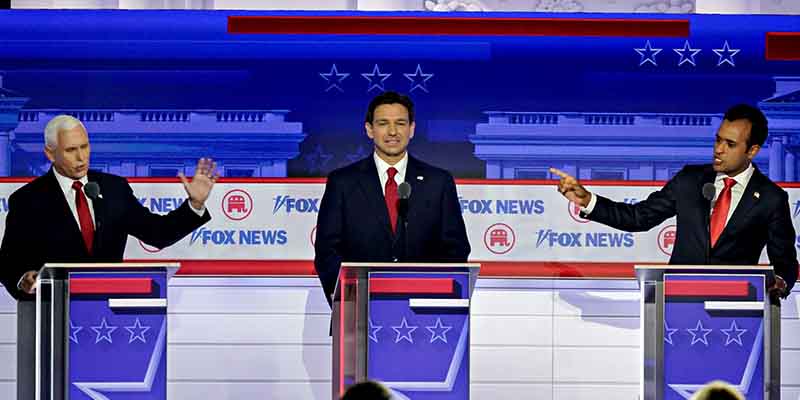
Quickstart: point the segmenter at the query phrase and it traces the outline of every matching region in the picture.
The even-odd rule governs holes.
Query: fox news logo
[[[629,248],[634,246],[634,237],[632,233],[610,232],[560,232],[549,229],[540,229],[537,234],[536,247],[539,248],[544,246],[552,248],[555,247],[567,247],[571,248],[578,247],[605,248]]]
[[[287,195],[279,195],[274,198],[273,215],[281,211],[291,215],[292,212],[303,213],[319,213],[319,206],[320,198],[298,198]]]
[[[237,245],[242,246],[277,245],[282,246],[288,242],[288,234],[284,229],[274,230],[216,230],[205,228],[201,228],[191,233],[190,246],[198,242],[205,246],[209,244],[227,246]]]
[[[186,197],[143,197],[138,199],[141,205],[147,208],[154,213],[165,214],[178,208],[186,201]]]
[[[528,199],[499,199],[495,200],[489,199],[466,199],[459,197],[462,213],[479,214],[520,215],[537,215],[545,213],[544,200]]]

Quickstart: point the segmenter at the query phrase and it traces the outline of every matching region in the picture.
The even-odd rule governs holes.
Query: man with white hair
[[[89,169],[90,145],[86,129],[78,119],[67,115],[60,115],[50,120],[45,129],[45,154],[53,164],[48,172],[23,186],[10,196],[5,231],[0,249],[0,279],[10,294],[18,300],[17,355],[17,400],[33,399],[35,391],[35,325],[36,315],[34,298],[38,269],[48,262],[121,262],[129,234],[145,243],[158,248],[168,247],[211,219],[204,205],[217,178],[216,165],[211,159],[200,158],[191,182],[180,172],[180,179],[189,198],[178,208],[166,215],[153,214],[138,202],[125,178]]]

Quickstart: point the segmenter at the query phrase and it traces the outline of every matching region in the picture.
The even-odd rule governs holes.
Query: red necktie
[[[84,242],[90,255],[92,252],[93,239],[94,231],[94,224],[92,220],[87,200],[82,190],[83,184],[79,181],[74,181],[72,187],[76,192],[75,200],[79,221],[81,231]]]
[[[733,178],[724,178],[724,187],[713,209],[710,224],[711,246],[714,247],[722,232],[725,226],[731,203],[731,187],[737,183]]]
[[[389,215],[390,222],[392,228],[392,232],[396,232],[397,220],[398,212],[397,208],[398,198],[398,186],[394,179],[394,178],[398,171],[394,167],[390,167],[387,171],[388,179],[385,185],[385,200]]]

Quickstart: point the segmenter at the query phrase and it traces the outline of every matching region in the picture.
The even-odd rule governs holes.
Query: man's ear
[[[747,153],[747,157],[752,161],[755,156],[757,155],[761,148],[761,146],[759,145],[753,145],[748,149]]]
[[[373,128],[372,124],[369,122],[365,122],[365,128],[367,136],[371,139],[374,139],[374,136],[372,132]]]
[[[52,150],[46,146],[45,145],[44,152],[45,154],[48,159],[52,162],[54,162],[55,158],[55,156],[53,150]]]

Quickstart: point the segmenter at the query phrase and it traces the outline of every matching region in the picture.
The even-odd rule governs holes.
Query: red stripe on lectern
[[[718,297],[746,297],[749,293],[749,283],[746,281],[721,281],[701,280],[691,281],[693,280],[669,281],[665,282],[665,296],[669,297],[672,296],[676,297],[689,296]]]
[[[765,42],[765,57],[767,60],[780,61],[796,61],[800,60],[800,32],[767,32]]]
[[[70,280],[70,294],[150,294],[152,291],[152,278],[76,278]]]
[[[369,282],[369,291],[373,294],[452,294],[454,289],[454,280],[449,278],[371,278]]]
[[[611,19],[589,18],[501,18],[445,17],[370,16],[228,16],[228,33],[263,34],[333,34],[424,35],[489,36],[580,36],[603,37],[689,37],[689,20],[665,19]]]

